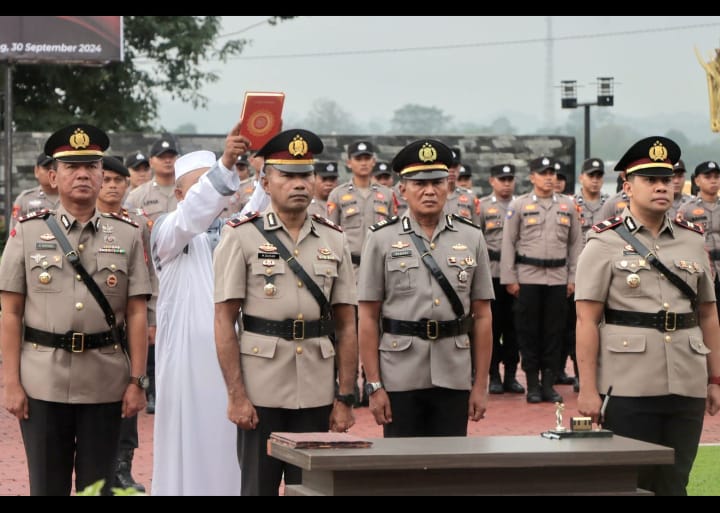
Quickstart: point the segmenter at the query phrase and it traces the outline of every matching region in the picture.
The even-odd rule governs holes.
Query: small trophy
[[[556,402],[555,405],[556,409],[555,410],[556,423],[555,427],[552,431],[556,433],[562,433],[568,431],[563,425],[563,412],[565,408],[564,403],[560,402]]]

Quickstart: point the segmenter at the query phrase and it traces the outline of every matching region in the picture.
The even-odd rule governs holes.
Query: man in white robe
[[[238,155],[246,153],[250,142],[239,135],[239,125],[226,138],[224,153],[217,162],[213,152],[203,150],[189,153],[179,158],[175,164],[177,209],[158,218],[153,227],[151,238],[151,250],[160,285],[157,306],[156,365],[156,399],[152,495],[240,495],[240,470],[235,450],[237,429],[227,418],[227,399],[224,382],[214,346],[213,253],[222,225],[218,217],[239,187],[239,178],[233,167]]]

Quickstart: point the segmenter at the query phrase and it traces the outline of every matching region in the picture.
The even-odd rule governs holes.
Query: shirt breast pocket
[[[555,222],[557,230],[558,236],[560,240],[567,241],[569,233],[569,229],[571,224],[571,214],[566,211],[558,211],[556,214]]]
[[[387,261],[388,281],[388,286],[393,292],[400,293],[408,293],[413,291],[416,287],[417,275],[419,266],[419,262],[417,258],[405,258],[401,259],[392,259]]]
[[[314,278],[321,288],[326,297],[329,297],[334,282],[338,276],[337,263],[333,261],[327,261],[323,263],[314,263],[313,266]]]
[[[96,280],[99,284],[102,291],[106,296],[123,296],[127,294],[128,278],[128,270],[127,257],[122,254],[111,254],[99,253],[97,256],[97,271]]]
[[[522,218],[522,224],[524,232],[529,235],[535,233],[540,233],[544,224],[544,220],[539,213],[523,213]]]
[[[283,284],[284,276],[286,273],[286,262],[281,259],[271,259],[273,260],[257,261],[251,263],[251,268],[252,280],[248,285],[248,289],[253,291],[252,294],[269,300],[282,298],[288,283]],[[264,265],[272,261],[273,265]]]
[[[617,278],[624,282],[623,294],[629,297],[640,297],[647,296],[650,290],[647,285],[654,282],[651,267],[646,260],[639,257],[614,261],[614,265]]]
[[[690,260],[674,260],[674,271],[695,291],[697,291],[699,281],[704,271],[700,263]]]
[[[43,293],[57,293],[62,291],[62,280],[61,276],[64,262],[63,256],[59,254],[55,255],[41,255],[37,254],[30,257],[32,259],[30,267],[29,278],[30,287],[33,291]],[[43,258],[36,258],[39,256]]]
[[[348,207],[342,207],[342,215],[341,226],[345,229],[359,228],[362,223],[362,217],[358,208],[356,205]]]

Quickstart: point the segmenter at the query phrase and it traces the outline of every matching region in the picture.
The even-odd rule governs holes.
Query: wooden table
[[[645,490],[637,489],[637,472],[640,465],[671,464],[674,460],[674,449],[621,437],[550,440],[537,436],[462,437],[373,439],[371,448],[349,449],[293,449],[271,441],[267,450],[271,456],[300,467],[303,471],[303,484],[286,486],[285,495],[498,495],[511,494],[534,495],[549,494],[553,495],[648,494]]]

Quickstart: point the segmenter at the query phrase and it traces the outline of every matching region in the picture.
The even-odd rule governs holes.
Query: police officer
[[[56,212],[41,211],[20,219],[8,240],[0,266],[0,287],[3,312],[0,333],[4,363],[5,407],[18,418],[27,454],[31,495],[69,495],[74,471],[77,491],[105,478],[107,492],[114,473],[121,418],[133,416],[145,406],[147,297],[151,292],[140,231],[134,223],[117,214],[100,214],[95,204],[102,181],[102,156],[110,141],[103,131],[86,123],[63,127],[48,138],[44,152],[55,159],[49,181],[57,187],[61,200]],[[130,359],[122,347],[126,335]]]
[[[676,216],[678,211],[682,205],[694,199],[693,196],[683,193],[683,188],[685,184],[686,167],[684,161],[681,159],[673,165],[673,175],[672,179],[673,195],[673,203],[667,214],[672,218]]]
[[[352,390],[358,364],[355,306],[357,295],[349,248],[341,229],[323,217],[306,215],[313,188],[314,156],[322,152],[323,144],[317,135],[304,129],[282,131],[257,152],[265,158],[263,185],[270,197],[270,205],[263,213],[255,212],[227,222],[214,255],[215,291],[215,338],[220,363],[228,390],[228,418],[239,427],[238,451],[242,474],[242,495],[276,495],[284,472],[285,484],[298,484],[301,480],[300,469],[267,455],[267,439],[272,431],[310,432],[317,431],[347,431],[354,423]],[[238,340],[235,325],[241,307],[243,329]],[[337,356],[339,387],[335,395],[335,360]],[[328,336],[336,333],[337,345],[333,344]]]
[[[22,191],[18,196],[13,204],[12,214],[10,228],[13,229],[19,218],[36,211],[46,209],[55,209],[59,203],[59,198],[56,188],[53,187],[49,179],[49,173],[52,168],[52,157],[46,155],[43,150],[37,157],[34,169],[34,174],[38,182],[38,186]]]
[[[149,182],[152,178],[149,159],[144,152],[137,150],[126,157],[125,162],[125,166],[128,170],[130,175],[129,182],[128,193],[145,183]],[[123,198],[123,203],[125,202],[126,198]]]
[[[618,177],[618,192],[614,195],[608,198],[600,209],[599,214],[599,218],[603,220],[621,215],[625,208],[629,206],[629,199],[622,185],[625,181],[625,172],[621,171]]]
[[[171,135],[167,134],[154,142],[150,151],[150,165],[154,175],[152,180],[143,184],[128,194],[124,206],[131,212],[148,217],[152,224],[160,215],[175,210],[177,203],[175,195],[175,178],[174,165],[179,153],[175,140]],[[153,414],[155,409],[155,337],[156,327],[151,320],[148,333],[149,337],[148,363],[147,374],[150,380],[150,386],[147,392],[148,405],[147,412]],[[157,277],[154,273],[151,277],[153,290],[149,308],[154,312],[156,308],[158,289]]]
[[[720,189],[720,168],[716,161],[706,161],[696,165],[693,178],[699,189],[697,197],[683,204],[676,213],[679,218],[701,226],[704,232],[705,243],[712,265],[716,297],[720,297],[720,280],[718,276],[720,269],[720,200],[717,193]]]
[[[443,210],[445,214],[457,214],[470,220],[477,223],[478,219],[477,202],[477,198],[473,192],[461,187],[457,187],[457,180],[462,166],[461,161],[461,149],[453,146],[452,150],[452,162],[448,169],[448,187],[449,191],[445,205]]]
[[[477,421],[483,417],[487,404],[487,379],[492,346],[490,302],[493,298],[492,281],[485,242],[479,227],[462,216],[443,213],[443,206],[448,193],[448,168],[452,163],[451,150],[441,142],[430,138],[411,142],[394,157],[393,168],[400,175],[402,192],[408,203],[408,212],[401,219],[396,216],[372,226],[364,247],[358,289],[361,356],[367,379],[366,392],[370,399],[370,409],[386,437],[441,436],[466,436],[468,419]]]
[[[338,166],[336,161],[328,161],[326,162],[318,162],[314,164],[315,175],[314,180],[314,194],[308,209],[308,215],[317,214],[326,218],[327,215],[327,203],[330,192],[337,186],[338,178]]]
[[[527,380],[527,402],[531,403],[563,401],[553,387],[560,356],[561,341],[566,321],[567,299],[574,291],[575,268],[582,241],[579,222],[573,201],[568,196],[554,193],[555,168],[553,159],[543,155],[529,162],[532,191],[513,200],[509,207],[505,222],[501,255],[501,283],[506,286],[508,293],[515,297],[515,320],[523,367]],[[538,378],[542,371],[542,381]]]
[[[501,394],[506,391],[520,394],[525,393],[525,389],[516,379],[517,367],[520,359],[512,310],[514,299],[500,283],[500,262],[503,228],[509,204],[514,199],[515,177],[515,166],[511,164],[499,164],[491,167],[489,182],[494,193],[479,200],[479,222],[487,243],[495,300],[491,303],[493,343],[492,358],[489,371],[490,381],[488,391],[492,394]],[[503,363],[504,379],[500,375],[499,363]]]
[[[458,174],[457,182],[457,186],[466,190],[473,193],[472,172],[472,167],[468,164],[461,164]]]
[[[602,192],[602,188],[604,176],[604,162],[598,158],[588,158],[583,162],[579,178],[580,184],[580,191],[573,196],[576,207],[579,213],[582,230],[584,235],[594,224],[606,218],[601,217],[600,212],[602,207],[608,199],[608,195]]]
[[[671,221],[666,214],[672,203],[671,179],[674,164],[680,158],[680,148],[670,139],[658,136],[642,139],[629,148],[614,168],[626,172],[627,180],[623,186],[631,204],[621,216],[596,224],[590,232],[578,265],[576,294],[578,323],[577,350],[581,384],[577,409],[619,435],[674,448],[674,463],[670,465],[641,466],[638,475],[638,487],[662,495],[684,495],[702,431],[704,412],[714,415],[720,408],[720,331],[710,268],[703,244],[702,229],[686,221]],[[599,419],[602,397],[612,390],[603,419]]]
[[[234,167],[240,179],[240,188],[231,196],[229,204],[223,211],[220,217],[227,218],[235,214],[240,212],[247,203],[252,195],[255,188],[255,177],[251,175],[251,169],[248,160],[248,154],[243,154],[238,157]]]
[[[149,255],[150,243],[150,228],[148,224],[148,218],[136,213],[131,213],[122,207],[122,201],[129,186],[130,172],[122,163],[121,159],[111,156],[104,156],[103,161],[103,180],[96,204],[97,209],[102,213],[115,213],[136,223],[142,232],[143,247],[146,255]],[[142,493],[146,491],[144,485],[135,481],[132,475],[132,464],[135,450],[139,446],[137,420],[137,415],[122,419],[116,470],[112,486],[122,488],[133,488]],[[151,260],[147,258],[147,265],[149,277],[154,274],[155,270]],[[148,311],[148,323],[152,315],[152,324],[155,325],[154,312]]]
[[[390,166],[387,162],[381,161],[377,161],[373,169],[371,181],[374,183],[378,183],[392,189],[394,185],[393,174]]]

